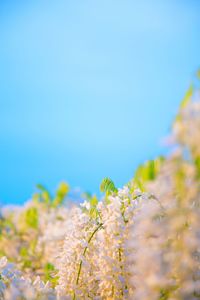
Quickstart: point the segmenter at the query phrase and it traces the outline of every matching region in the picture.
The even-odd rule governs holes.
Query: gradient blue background
[[[74,187],[93,192],[98,192],[99,184],[103,177],[110,176],[119,187],[131,178],[137,165],[144,160],[165,152],[160,143],[161,138],[169,132],[170,125],[182,97],[200,63],[200,0],[161,1],[105,0],[96,1],[90,0],[19,1],[0,0],[0,201],[6,203],[19,203],[25,201],[33,193],[35,184],[41,182],[53,191],[59,181],[66,180]]]

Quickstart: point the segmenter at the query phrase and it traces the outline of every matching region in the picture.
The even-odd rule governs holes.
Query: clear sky
[[[98,192],[100,183],[103,177],[108,176],[114,180],[117,186],[121,186],[131,178],[137,165],[146,159],[151,158],[165,151],[160,144],[160,139],[169,132],[171,123],[181,99],[200,63],[200,0],[139,1],[129,0],[47,0],[22,1],[0,0],[0,201],[6,203],[21,203],[31,196],[36,183],[42,183],[53,190],[61,180],[67,180],[72,187],[79,187],[85,191]]]

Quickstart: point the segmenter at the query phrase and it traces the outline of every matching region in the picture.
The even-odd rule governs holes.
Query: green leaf
[[[95,195],[91,197],[89,201],[91,206],[94,207],[96,207],[98,203],[98,197],[97,199],[96,195]]]
[[[28,255],[28,249],[25,247],[21,247],[20,252],[20,256],[25,257],[29,256]]]
[[[32,264],[32,261],[28,259],[24,261],[23,264],[23,268],[31,268]]]
[[[34,207],[29,208],[26,212],[25,217],[26,224],[30,227],[36,229],[38,228],[38,212],[36,208]]]
[[[57,196],[62,197],[64,198],[67,194],[69,191],[69,185],[66,183],[65,182],[61,182],[58,188],[56,194],[57,192]]]
[[[46,272],[52,271],[56,269],[55,268],[54,265],[48,262],[48,263],[45,264],[44,269]]]
[[[141,191],[144,191],[144,184],[149,181],[155,180],[156,177],[159,172],[161,167],[164,160],[164,158],[162,155],[154,160],[150,160],[145,163],[144,164],[139,166],[135,173],[134,180],[136,184]]]
[[[91,209],[90,207],[89,214],[90,218],[94,219],[98,219],[97,218],[99,214],[99,213],[96,207],[92,207]]]
[[[174,181],[176,185],[176,194],[180,199],[184,198],[184,196],[186,192],[185,178],[186,176],[185,171],[184,169],[180,167],[176,172],[175,175]]]
[[[63,203],[64,200],[69,191],[69,185],[67,183],[63,182],[61,182],[57,190],[56,195],[52,202],[52,206],[55,207],[56,207]]]
[[[45,264],[44,269],[45,280],[47,281],[51,281],[53,279],[52,274],[52,273],[55,269],[54,265],[48,262],[48,263]]]
[[[200,156],[196,158],[195,161],[196,170],[197,174],[197,178],[200,179]]]
[[[140,188],[138,189],[142,192],[145,192],[145,188],[143,183],[141,182],[142,181],[137,178],[134,178],[134,184],[135,182],[134,187],[134,191],[135,189],[136,188]]]
[[[180,107],[181,109],[185,108],[191,99],[191,98],[193,94],[194,89],[192,84],[191,84],[186,93],[185,94],[185,95],[182,101],[181,102]]]
[[[43,192],[47,191],[47,190],[42,184],[38,184],[36,185],[37,189],[38,189]]]
[[[156,176],[156,171],[155,167],[154,160],[150,160],[148,164],[148,179],[150,180],[154,180]]]
[[[100,191],[103,192],[107,192],[105,193],[110,194],[112,192],[117,192],[117,188],[115,186],[114,182],[109,178],[104,178],[101,183],[100,187]]]
[[[36,186],[40,191],[39,196],[38,194],[40,201],[41,201],[47,204],[49,204],[51,201],[51,196],[48,190],[41,184],[37,184]]]

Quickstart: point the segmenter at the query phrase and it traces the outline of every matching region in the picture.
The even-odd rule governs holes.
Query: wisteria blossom
[[[35,300],[39,299],[62,300],[94,299],[99,300],[118,300],[122,299],[135,300],[191,300],[200,299],[200,117],[200,99],[199,92],[189,91],[181,105],[177,116],[172,127],[171,139],[172,143],[170,153],[165,157],[160,157],[146,162],[137,169],[134,176],[124,187],[117,189],[112,180],[105,178],[102,182],[100,188],[103,193],[99,200],[95,195],[84,194],[80,196],[80,204],[76,204],[70,201],[68,184],[62,182],[53,196],[42,185],[38,185],[38,192],[22,206],[5,206],[0,208],[0,300]]]

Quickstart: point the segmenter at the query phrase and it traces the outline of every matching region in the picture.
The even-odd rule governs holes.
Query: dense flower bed
[[[2,207],[0,214],[0,299],[10,300],[19,299],[129,299],[137,300],[200,299],[200,294],[200,116],[200,110],[199,91],[194,91],[190,88],[182,103],[175,121],[170,139],[173,143],[173,150],[168,157],[159,157],[146,163],[138,168],[133,179],[121,189],[117,189],[112,181],[107,178],[103,180],[100,187],[104,195],[100,200],[95,196],[84,194],[85,201],[79,205],[74,204],[68,205],[68,196],[69,186],[65,183],[61,183],[54,197],[42,186],[38,185],[38,192],[26,203],[22,206],[14,207]]]

